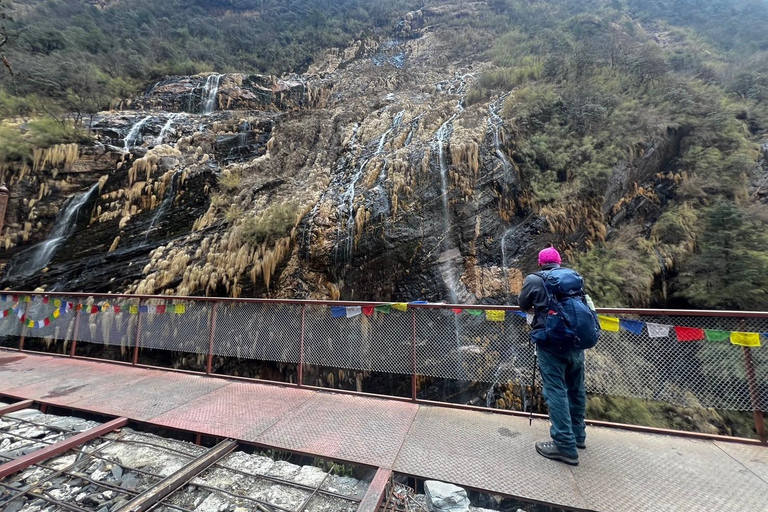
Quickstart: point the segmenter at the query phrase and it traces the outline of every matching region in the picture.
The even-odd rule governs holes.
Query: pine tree
[[[722,202],[708,210],[704,229],[699,238],[699,249],[682,272],[680,282],[680,294],[698,307],[721,309],[756,310],[768,307],[768,238],[765,227],[746,218],[741,210],[731,202]]]

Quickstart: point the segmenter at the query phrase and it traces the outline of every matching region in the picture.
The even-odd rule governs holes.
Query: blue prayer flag
[[[520,317],[526,319],[527,319],[527,316],[525,312],[521,311],[516,311],[515,314]]]
[[[342,318],[346,317],[346,309],[348,308],[341,306],[334,306],[336,307],[331,307],[331,314],[333,318]]]
[[[429,304],[429,302],[427,301],[418,300],[416,301],[412,301],[408,303],[411,304],[418,305],[425,304]]]
[[[149,309],[147,305],[142,305],[140,306],[139,307],[139,312],[142,313],[148,313]]]
[[[620,328],[621,328],[636,335],[641,335],[643,331],[644,323],[639,321],[620,319]]]

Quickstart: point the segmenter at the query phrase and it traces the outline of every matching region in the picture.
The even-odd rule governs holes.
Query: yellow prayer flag
[[[601,315],[598,315],[599,322],[602,330],[614,332],[620,332],[620,322],[618,318]]]
[[[391,305],[393,309],[404,312],[408,310],[408,304],[406,303],[395,303]]]
[[[138,314],[139,312],[139,306],[137,305],[130,305],[129,310],[130,314]]]
[[[33,320],[29,320],[27,326],[27,327],[32,328],[36,327],[35,326],[35,322]]]
[[[61,307],[61,301],[59,299],[55,299],[53,303],[54,305],[54,307],[59,308]]]
[[[55,309],[53,312],[53,318],[55,319],[59,318],[60,314],[60,310],[59,309]]]
[[[175,310],[174,310],[176,314],[183,314],[187,311],[186,310],[185,304],[176,304],[175,306]]]
[[[760,335],[757,333],[731,332],[731,343],[735,345],[743,346],[748,347],[761,347]]]
[[[31,301],[31,296],[24,296],[23,298],[23,302],[28,303],[32,302]]]
[[[101,311],[104,312],[108,312],[110,308],[110,304],[108,303],[104,303],[101,307]]]
[[[504,322],[505,318],[506,311],[502,310],[486,310],[485,312],[487,321],[500,322]]]

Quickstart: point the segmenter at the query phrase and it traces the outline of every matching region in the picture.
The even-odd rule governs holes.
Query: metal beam
[[[25,400],[16,403],[5,406],[0,407],[0,416],[21,410],[33,407],[34,401],[32,400]]]
[[[145,491],[125,505],[119,508],[117,512],[140,512],[147,511],[167,496],[177,490],[237,447],[237,442],[230,440],[225,440],[177,471]]]
[[[384,498],[387,484],[392,476],[392,471],[384,468],[379,468],[374,477],[357,509],[357,512],[377,512]]]
[[[128,423],[128,418],[118,418],[102,425],[98,426],[76,435],[6,463],[0,466],[0,479],[4,478],[10,475],[23,470],[33,465],[65,452],[88,441],[92,440],[124,426]]]

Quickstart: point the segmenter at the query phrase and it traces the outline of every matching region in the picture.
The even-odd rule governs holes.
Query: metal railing
[[[297,386],[307,385],[304,374],[307,368],[317,367],[401,375],[411,380],[411,400],[419,400],[419,382],[428,378],[491,384],[499,383],[520,393],[489,397],[487,406],[528,411],[534,351],[529,341],[529,326],[517,307],[428,304],[409,304],[404,312],[394,308],[388,313],[372,310],[378,303],[51,293],[43,295],[20,292],[4,292],[0,310],[8,312],[0,321],[0,346],[22,350],[33,340],[75,357],[78,343],[105,345],[122,354],[125,361],[137,365],[141,350],[181,352],[196,355],[210,374],[216,357],[296,365]],[[733,345],[728,340],[679,342],[673,327],[667,336],[650,336],[647,327],[635,331],[603,332],[596,348],[586,352],[588,393],[666,402],[680,407],[701,407],[754,412],[757,433],[765,437],[762,412],[768,412],[768,347],[753,348]],[[601,314],[645,323],[721,331],[768,333],[768,312],[754,312],[600,309]],[[361,314],[339,316],[339,307],[362,308]],[[505,317],[497,322],[481,310],[505,311]]]

